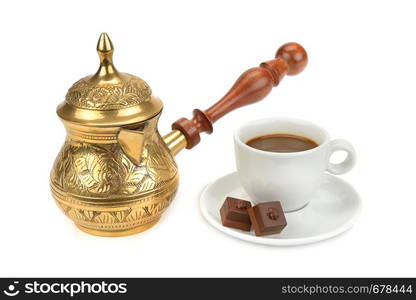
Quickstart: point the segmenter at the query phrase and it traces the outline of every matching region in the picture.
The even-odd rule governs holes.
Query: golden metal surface
[[[88,76],[79,80],[69,89],[64,102],[58,107],[57,112],[60,117],[64,120],[91,126],[115,126],[135,123],[143,121],[153,117],[161,112],[163,105],[160,99],[152,96],[152,91],[146,82],[140,78],[130,74],[118,72],[114,66],[112,57],[114,48],[107,34],[102,33],[97,45],[97,50],[100,60],[100,65],[98,71],[93,75]]]
[[[173,155],[175,155],[185,148],[186,148],[187,144],[187,142],[185,136],[178,130],[173,130],[168,134],[163,137],[163,139],[168,148],[172,154]]]
[[[80,225],[76,225],[79,229],[89,234],[105,237],[117,237],[126,236],[139,233],[144,231],[152,227],[159,221],[160,217],[146,224],[139,227],[134,228],[130,230],[118,231],[110,232],[98,230],[91,229]]]
[[[57,111],[67,130],[67,138],[52,168],[50,183],[53,197],[60,208],[80,229],[88,233],[101,236],[120,236],[132,234],[148,229],[157,222],[174,197],[179,183],[179,176],[173,156],[186,146],[185,138],[180,132],[174,131],[162,138],[156,128],[162,107],[162,102],[151,95],[150,89],[141,79],[134,76],[118,72],[113,65],[112,60],[113,46],[107,35],[102,33],[97,48],[100,58],[100,67],[96,74],[82,79],[69,90],[65,102],[59,106]]]
[[[121,128],[118,135],[118,141],[123,151],[128,157],[132,161],[137,165],[141,164],[140,163],[144,140],[144,132],[137,130],[132,130]]]

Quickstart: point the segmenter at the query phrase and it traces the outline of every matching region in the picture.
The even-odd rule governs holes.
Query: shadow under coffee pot
[[[100,37],[97,47],[101,65],[96,73],[79,80],[70,88],[63,103],[58,106],[57,113],[64,124],[67,131],[66,140],[53,166],[50,183],[53,196],[61,210],[82,230],[88,233],[101,236],[122,236],[136,233],[146,230],[156,223],[172,200],[178,188],[179,178],[174,156],[184,148],[191,149],[200,142],[200,132],[212,133],[213,123],[232,110],[261,100],[287,75],[296,75],[304,69],[307,63],[307,55],[303,47],[295,43],[288,43],[279,48],[276,54],[276,58],[244,72],[224,97],[205,111],[195,109],[191,120],[182,118],[173,123],[171,132],[162,137],[158,132],[157,125],[163,106],[160,99],[152,95],[152,91],[145,81],[135,76],[117,71],[112,62],[113,46],[107,34],[103,33]]]

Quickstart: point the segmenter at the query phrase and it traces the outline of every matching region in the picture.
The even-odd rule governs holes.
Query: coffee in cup
[[[259,150],[267,151],[271,152],[284,153],[297,152],[309,150],[314,148],[318,146],[316,142],[308,138],[300,136],[289,134],[271,134],[253,138],[245,143],[250,146]]]

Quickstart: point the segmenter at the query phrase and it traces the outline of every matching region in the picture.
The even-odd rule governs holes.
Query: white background
[[[0,152],[0,276],[416,276],[415,191],[416,139],[415,132],[416,8],[413,1],[205,1],[73,1],[2,1],[0,5],[0,92],[2,134]],[[166,105],[158,128],[162,134],[167,133],[172,122],[182,116],[190,117],[193,108],[205,109],[225,93],[242,71],[273,58],[278,47],[289,40],[301,43],[309,53],[309,66],[297,77],[288,77],[262,102],[233,112],[216,123],[213,136],[204,135],[201,144],[178,155],[181,178],[180,191],[160,222],[148,232],[124,238],[101,238],[82,233],[59,211],[50,194],[48,181],[50,169],[65,137],[65,131],[55,112],[71,84],[80,78],[96,71],[99,60],[94,48],[101,31],[108,32],[116,48],[114,59],[118,70],[135,74],[146,80]],[[341,177],[355,186],[364,201],[363,213],[351,231],[331,240],[302,247],[276,248],[251,244],[227,236],[209,226],[199,213],[198,198],[204,186],[217,178],[235,170],[233,154],[232,133],[240,125],[249,120],[274,116],[300,117],[318,123],[327,129],[333,137],[347,138],[355,145],[359,159],[356,169]]]

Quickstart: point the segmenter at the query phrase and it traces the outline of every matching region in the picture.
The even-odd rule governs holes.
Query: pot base
[[[103,231],[89,228],[76,224],[75,225],[81,230],[86,233],[97,236],[106,237],[118,237],[131,235],[139,233],[151,228],[153,226],[160,220],[160,215],[159,217],[152,221],[146,224],[133,228],[127,230],[113,231]]]

